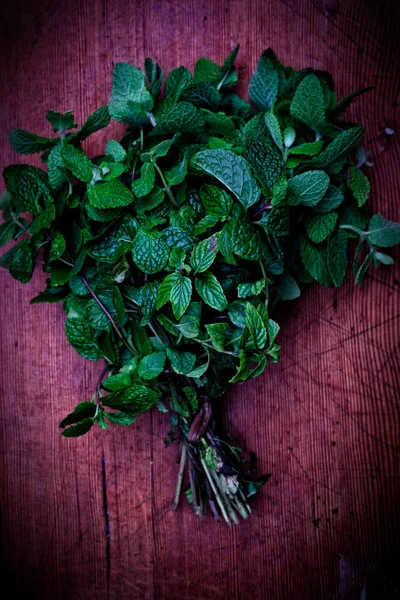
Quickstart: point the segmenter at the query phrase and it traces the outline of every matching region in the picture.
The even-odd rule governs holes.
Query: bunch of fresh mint
[[[330,287],[341,285],[347,272],[349,241],[359,238],[352,269],[359,283],[371,262],[389,264],[394,261],[380,249],[400,243],[400,226],[377,214],[370,219],[365,205],[371,188],[365,172],[370,165],[361,145],[364,129],[340,118],[351,102],[363,89],[337,102],[331,74],[307,68],[297,72],[281,64],[270,49],[262,54],[249,86],[250,104],[231,91],[238,79],[234,65],[238,46],[220,66],[203,57],[196,63],[193,76],[183,65],[168,74],[162,95],[163,74],[160,65],[146,58],[145,72],[127,63],[115,65],[110,104],[97,109],[78,130],[72,113],[49,112],[46,117],[57,137],[45,138],[23,130],[11,130],[9,139],[15,151],[26,154],[40,153],[47,170],[25,165],[10,165],[3,172],[7,190],[1,200],[4,222],[0,227],[1,244],[17,240],[0,262],[18,281],[30,282],[38,255],[48,277],[46,289],[31,302],[64,302],[66,338],[83,358],[107,362],[91,400],[81,402],[60,424],[64,437],[78,437],[96,425],[105,430],[109,424],[131,425],[139,413],[155,408],[169,414],[171,429],[165,443],[179,440],[181,451],[175,508],[187,470],[187,499],[201,517],[208,506],[215,517],[236,523],[251,512],[246,500],[268,479],[268,474],[252,482],[238,446],[215,435],[213,412],[229,384],[260,376],[269,362],[279,360],[278,324],[270,317],[276,302],[297,299],[302,285],[315,281]],[[111,118],[129,125],[121,141],[108,141],[103,155],[90,159],[80,146],[88,136],[109,124]]]

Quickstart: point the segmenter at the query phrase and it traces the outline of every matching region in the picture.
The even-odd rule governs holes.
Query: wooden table
[[[225,403],[225,429],[244,439],[259,456],[259,472],[272,472],[273,478],[253,504],[253,518],[232,530],[210,518],[201,523],[185,504],[176,514],[169,510],[176,477],[176,448],[163,449],[168,420],[155,411],[141,417],[133,427],[92,432],[80,441],[61,438],[56,424],[79,401],[89,399],[102,365],[85,362],[67,344],[63,330],[64,315],[60,305],[29,305],[29,299],[44,287],[44,275],[38,271],[28,287],[14,281],[2,269],[0,294],[2,426],[1,497],[4,559],[13,592],[8,598],[80,600],[89,599],[228,600],[372,598],[393,598],[399,591],[396,552],[399,548],[399,329],[400,303],[398,266],[380,269],[368,276],[364,288],[356,288],[350,276],[339,291],[315,287],[308,289],[289,314],[282,314],[282,359],[255,382],[233,388]],[[238,41],[241,45],[238,63],[243,94],[261,51],[271,45],[283,62],[298,68],[309,66],[333,72],[339,97],[362,86],[375,85],[377,89],[357,100],[349,115],[366,126],[366,145],[373,159],[371,206],[392,220],[400,220],[398,85],[398,10],[384,2],[327,0],[215,1],[210,0],[86,1],[15,0],[1,9],[1,165],[32,159],[18,156],[8,147],[7,130],[18,126],[46,135],[51,131],[44,118],[47,109],[74,110],[78,123],[109,97],[113,64],[124,59],[140,66],[149,54],[167,70],[184,63],[190,68],[201,54],[220,62]],[[106,134],[101,132],[85,147],[90,153],[102,147]],[[108,132],[119,135],[123,128],[112,124]],[[394,129],[394,135],[385,135],[385,128]]]

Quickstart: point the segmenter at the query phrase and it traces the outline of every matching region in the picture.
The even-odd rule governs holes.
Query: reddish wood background
[[[135,598],[170,600],[214,599],[245,600],[282,599],[391,598],[399,595],[395,556],[399,546],[399,327],[400,305],[398,261],[396,268],[381,268],[370,276],[361,290],[349,278],[341,290],[309,289],[290,313],[282,316],[282,360],[253,383],[233,388],[226,403],[225,428],[245,439],[260,457],[259,472],[271,471],[274,477],[253,504],[254,516],[233,531],[208,519],[201,524],[186,505],[175,515],[169,508],[176,477],[175,449],[163,450],[167,419],[155,412],[141,417],[133,428],[99,430],[78,441],[61,439],[56,424],[78,401],[90,398],[101,365],[85,362],[66,344],[61,306],[29,305],[29,299],[43,287],[44,276],[38,271],[29,287],[13,281],[2,269],[0,294],[2,427],[1,496],[3,547],[6,571],[14,587],[10,598],[96,600]],[[400,220],[399,191],[398,48],[399,10],[383,1],[307,0],[256,1],[166,0],[133,2],[60,0],[14,0],[1,8],[1,108],[0,143],[2,167],[19,159],[9,148],[6,133],[12,127],[27,128],[45,136],[50,131],[43,118],[47,109],[74,110],[78,122],[109,98],[113,63],[124,59],[140,66],[149,54],[167,70],[184,63],[190,68],[201,54],[220,61],[239,41],[242,45],[238,60],[243,94],[261,51],[271,45],[282,61],[297,68],[310,66],[331,71],[336,77],[339,96],[362,86],[374,84],[377,90],[359,99],[349,113],[367,128],[366,143],[376,167],[372,171],[372,207],[391,219]],[[107,134],[100,132],[90,144],[89,151],[100,148]],[[382,133],[388,126],[396,132],[390,139]]]

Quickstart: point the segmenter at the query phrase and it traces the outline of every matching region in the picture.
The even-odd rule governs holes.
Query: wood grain
[[[234,387],[224,403],[224,429],[239,436],[259,455],[259,472],[273,472],[271,481],[253,504],[254,516],[233,531],[208,519],[201,524],[186,505],[176,515],[169,510],[176,474],[176,449],[163,450],[167,419],[155,412],[141,417],[133,428],[99,431],[80,440],[62,439],[56,427],[61,417],[79,401],[90,398],[101,364],[88,364],[69,347],[63,333],[64,314],[58,305],[29,305],[29,299],[43,287],[44,275],[37,272],[31,285],[23,286],[1,271],[1,501],[4,563],[13,591],[8,597],[73,600],[139,599],[184,600],[228,599],[232,600],[361,598],[398,598],[399,581],[395,558],[399,547],[399,388],[400,368],[399,335],[400,300],[398,266],[380,269],[368,277],[364,289],[356,288],[349,277],[340,291],[310,288],[290,312],[282,312],[282,360],[253,383]],[[1,81],[0,145],[2,166],[21,159],[8,148],[7,131],[13,127],[27,128],[45,136],[50,131],[43,118],[47,109],[74,110],[79,123],[97,106],[108,101],[113,63],[124,59],[140,66],[149,54],[168,70],[183,63],[190,68],[201,54],[219,61],[239,42],[240,90],[243,94],[261,51],[271,45],[283,62],[298,68],[311,66],[333,72],[339,96],[366,85],[376,85],[375,91],[357,100],[349,115],[366,126],[366,144],[373,158],[371,206],[392,220],[400,220],[400,183],[398,91],[399,73],[399,8],[387,2],[328,0],[218,1],[207,0],[87,1],[16,0],[1,7],[0,63]],[[121,133],[121,126],[111,125],[108,131],[96,134],[86,147],[90,153],[102,147],[106,135]],[[394,136],[384,135],[385,128],[394,129]]]

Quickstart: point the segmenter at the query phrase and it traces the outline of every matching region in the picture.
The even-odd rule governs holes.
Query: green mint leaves
[[[98,427],[133,425],[136,416],[154,407],[171,417],[166,445],[179,438],[181,445],[180,474],[192,461],[199,473],[185,494],[196,513],[202,516],[206,505],[229,523],[248,516],[247,500],[270,476],[249,483],[240,477],[240,449],[214,435],[212,414],[229,384],[256,377],[279,358],[279,325],[272,319],[277,302],[293,302],[300,296],[306,281],[337,288],[343,283],[351,263],[356,282],[361,284],[369,268],[394,262],[386,249],[400,243],[400,226],[379,214],[369,216],[367,205],[371,191],[366,154],[361,145],[364,127],[341,119],[346,107],[369,87],[349,95],[338,102],[329,73],[307,69],[297,72],[281,64],[270,48],[263,53],[249,84],[250,104],[235,94],[237,46],[220,65],[204,56],[196,62],[193,73],[181,65],[165,76],[160,65],[148,57],[143,70],[126,62],[115,64],[109,104],[96,109],[79,128],[71,111],[46,113],[48,137],[15,128],[8,134],[13,149],[22,154],[41,154],[43,169],[23,164],[5,166],[3,174],[6,191],[0,199],[3,221],[0,225],[0,246],[7,246],[0,262],[18,282],[30,282],[39,254],[46,277],[46,288],[31,302],[64,302],[66,338],[80,356],[93,361],[103,359],[106,364],[92,398],[79,403],[59,424],[64,437],[78,437]],[[97,156],[89,157],[82,147],[83,140],[109,124],[110,119],[127,124],[122,140],[109,139]],[[173,506],[178,504],[182,480],[180,476]],[[235,467],[228,478],[226,465]]]

